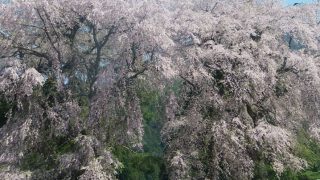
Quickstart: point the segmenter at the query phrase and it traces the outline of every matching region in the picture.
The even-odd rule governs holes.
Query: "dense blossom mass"
[[[278,179],[320,177],[320,124],[320,79],[319,75],[320,47],[320,3],[304,4],[285,7],[277,0],[108,0],[12,0],[0,3],[0,179],[197,179],[263,179],[267,177]]]

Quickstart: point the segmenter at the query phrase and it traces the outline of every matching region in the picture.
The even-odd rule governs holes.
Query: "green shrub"
[[[20,166],[21,170],[49,170],[55,167],[56,163],[52,157],[45,157],[45,155],[41,153],[36,152],[32,152],[25,155],[21,162]]]
[[[277,176],[276,172],[274,171],[272,166],[271,164],[261,160],[261,161],[256,162],[254,170],[254,180],[274,180],[278,179]]]
[[[281,174],[280,179],[283,180],[300,180],[297,172],[292,171],[292,170],[289,169],[285,171]]]
[[[131,150],[123,146],[115,146],[113,149],[113,153],[123,165],[123,168],[119,171],[118,178],[121,180],[155,180],[166,179],[166,174],[164,162],[162,158],[154,156],[150,154],[146,153],[138,153]]]
[[[300,130],[297,135],[297,143],[295,148],[295,152],[297,156],[306,160],[310,166],[311,169],[320,171],[319,165],[320,167],[320,144],[316,142],[313,138],[309,136],[305,130]]]
[[[294,150],[295,155],[307,161],[309,165],[309,168],[303,171],[299,172],[295,172],[289,169],[285,171],[280,175],[279,179],[284,180],[315,180],[320,179],[320,145],[311,137],[308,134],[304,129],[301,129],[297,134],[297,143]],[[261,163],[256,166],[255,173],[255,178],[258,179],[273,179],[276,177],[270,165],[262,164]]]
[[[316,180],[320,179],[320,171],[316,172],[310,171],[306,171],[304,172],[300,174],[299,173],[298,179],[301,180]]]
[[[61,136],[56,136],[51,139],[47,140],[44,145],[44,146],[47,150],[48,153],[53,154],[59,155],[68,153],[72,152],[76,149],[76,145],[75,141],[68,138],[69,137]]]
[[[45,162],[45,161],[41,154],[35,153],[29,153],[31,154],[26,154],[22,160],[21,165],[20,163],[20,168],[23,170],[29,170],[38,169],[42,167],[43,166],[43,162]]]

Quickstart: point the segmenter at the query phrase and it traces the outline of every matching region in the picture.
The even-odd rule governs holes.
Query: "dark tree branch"
[[[54,43],[52,38],[49,32],[46,21],[42,15],[41,14],[40,10],[38,9],[36,9],[38,15],[42,22],[44,26],[44,31],[50,43],[50,44],[54,50],[58,55],[58,59],[61,63],[62,58],[61,53],[57,47],[55,45],[55,43]]]
[[[129,80],[137,78],[137,77],[145,72],[145,71],[149,68],[145,67],[144,68],[138,71],[133,75],[127,78]]]

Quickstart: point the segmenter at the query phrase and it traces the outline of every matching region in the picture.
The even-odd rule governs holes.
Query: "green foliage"
[[[7,167],[7,165],[3,163],[0,163],[0,171]]]
[[[6,116],[8,112],[8,111],[14,106],[5,100],[6,99],[1,98],[0,101],[0,128],[4,125],[5,125],[7,121],[7,117]]]
[[[280,179],[283,180],[300,180],[298,173],[293,171],[289,169],[285,171],[281,174]]]
[[[305,159],[311,167],[311,169],[320,171],[320,144],[316,142],[313,138],[309,136],[305,130],[300,130],[297,135],[297,143],[295,149],[296,155],[301,158]]]
[[[138,95],[140,99],[141,110],[142,110],[144,120],[148,123],[155,122],[161,118],[160,116],[161,116],[159,111],[161,111],[161,97],[159,92],[155,90],[143,88],[142,87],[138,93]]]
[[[211,150],[212,148],[213,142],[211,138],[212,137],[206,136],[202,141],[202,147],[199,151],[199,158],[201,162],[202,162],[204,166],[204,173],[205,171],[207,175],[208,173],[211,165],[209,164],[211,163],[213,158],[213,154]],[[196,177],[198,172],[199,171],[191,171],[191,177]]]
[[[89,103],[89,99],[88,96],[78,96],[78,102],[79,106],[84,107],[88,107],[90,102]]]
[[[140,106],[142,113],[144,121],[144,135],[143,139],[144,151],[146,153],[137,153],[130,150],[122,146],[116,146],[113,152],[122,163],[123,163],[124,167],[120,173],[119,179],[146,180],[166,179],[165,163],[162,157],[164,148],[161,142],[160,134],[161,128],[163,124],[165,116],[165,106],[164,97],[168,95],[172,92],[178,97],[181,93],[181,89],[183,85],[183,81],[177,80],[172,83],[167,85],[163,92],[153,87],[145,81],[141,80],[137,83],[136,89],[137,95],[140,101]]]
[[[55,79],[53,78],[48,78],[45,82],[43,86],[43,92],[45,96],[55,95],[58,92],[57,87],[57,83]]]
[[[164,117],[164,104],[162,94],[157,89],[152,87],[144,81],[141,80],[137,83],[136,90],[137,95],[140,101],[140,106],[143,117],[144,131],[143,143],[144,147],[144,153],[138,153],[133,151],[129,149],[124,146],[114,146],[113,153],[119,160],[123,165],[123,167],[119,173],[118,178],[125,180],[129,179],[132,180],[150,180],[165,179],[165,166],[163,158],[161,157],[163,153],[163,148],[160,137],[160,132],[162,125]]]
[[[277,176],[276,172],[273,169],[271,164],[266,162],[262,160],[257,162],[256,162],[254,170],[254,180],[274,180],[278,179]]]
[[[145,132],[144,136],[144,140],[143,144],[144,146],[144,150],[145,152],[149,152],[155,155],[161,156],[163,152],[163,147],[161,143],[160,134],[160,130],[157,129],[150,126],[148,126],[144,128]]]
[[[57,83],[55,79],[53,78],[48,78],[45,82],[42,89],[43,93],[47,98],[47,101],[50,107],[52,107],[56,102],[56,98],[58,95]]]
[[[294,150],[295,150],[295,154],[299,157],[306,160],[308,162],[309,166],[309,167],[306,171],[298,173],[297,173],[296,177],[297,176],[299,180],[313,180],[320,179],[320,144],[315,140],[311,137],[309,135],[304,129],[301,129],[297,134],[297,143]]]
[[[226,99],[227,99],[233,96],[233,93],[231,87],[227,85],[224,81],[225,77],[225,72],[221,69],[217,69],[211,72],[212,77],[215,79],[215,84],[218,90],[219,95]]]
[[[90,105],[89,98],[86,96],[81,96],[77,97],[78,99],[78,103],[81,109],[80,114],[80,119],[84,121],[88,121],[87,120],[89,116],[90,110],[89,103]],[[87,129],[82,129],[80,133],[83,135],[88,135],[88,133]]]
[[[306,171],[298,175],[298,179],[301,180],[316,180],[320,179],[320,171],[316,172],[312,171]]]
[[[258,111],[258,109],[254,106],[247,104],[246,107],[247,111],[249,115],[252,119],[255,125],[256,125],[256,124],[259,119],[263,117],[263,114],[262,113]]]
[[[164,104],[162,101],[162,97],[159,91],[148,86],[142,82],[141,83],[140,87],[137,92],[137,93],[140,100],[140,105],[144,121],[144,132],[145,130],[143,141],[144,147],[144,151],[147,152],[151,153],[155,155],[162,155],[163,149],[163,147],[161,143],[160,135],[160,131],[162,126],[162,122],[164,117]]]
[[[207,118],[212,119],[216,118],[220,116],[220,112],[219,109],[215,108],[217,107],[211,106],[205,106],[207,107],[203,107],[201,110],[204,120],[205,119]]]
[[[53,162],[51,158],[50,157],[50,162],[49,164],[49,159],[46,159],[42,153],[33,152],[33,153],[26,154],[22,160],[20,166],[21,170],[32,170],[43,169],[48,170],[54,167],[55,163]]]
[[[295,172],[289,169],[288,169],[281,174],[279,178],[276,175],[271,165],[266,163],[262,161],[258,161],[256,164],[255,169],[255,174],[254,179],[270,179],[293,180],[315,180],[320,179],[320,144],[310,137],[304,129],[301,129],[297,134],[297,143],[295,149],[294,148],[295,155],[308,161],[309,167],[307,170],[299,172]]]
[[[89,106],[81,106],[80,118],[81,117],[83,119],[87,119],[89,116],[89,110],[90,112]]]
[[[176,80],[171,84],[173,85],[170,85],[166,86],[166,94],[168,94],[168,92],[172,91],[175,95],[176,96],[178,97],[181,93],[181,90],[183,85],[183,81],[179,79],[177,80]]]
[[[275,88],[275,93],[277,97],[280,97],[285,95],[288,91],[286,85],[283,83],[285,82],[277,81]]]
[[[287,170],[281,174],[280,179],[281,180],[316,180],[320,179],[320,174],[319,170],[318,172],[311,171],[309,170],[301,172],[295,172],[291,170]]]
[[[267,122],[272,125],[276,126],[277,124],[277,122],[275,114],[274,114],[270,112],[268,112],[265,116]]]
[[[63,136],[58,136],[56,137],[51,138],[53,139],[49,139],[45,142],[44,147],[47,150],[44,152],[47,152],[51,154],[54,154],[59,155],[68,153],[74,151],[76,147],[76,143],[72,140],[67,137]]]
[[[50,139],[48,139],[41,144],[39,145],[39,149],[31,151],[25,155],[21,162],[20,167],[23,170],[35,170],[39,169],[48,170],[52,169],[56,167],[56,160],[59,155],[65,154],[71,152],[72,152],[76,149],[76,145],[74,141],[67,138],[68,137],[61,136],[57,136],[59,137],[54,137]]]
[[[123,165],[123,167],[120,171],[117,177],[121,180],[155,180],[166,179],[165,174],[165,166],[162,158],[154,156],[150,154],[146,153],[138,153],[131,150],[123,146],[115,146],[113,150],[113,153]]]
[[[76,144],[74,140],[68,140],[65,142],[61,142],[63,143],[59,142],[61,143],[57,146],[56,151],[59,154],[64,154],[72,152],[74,152],[76,148]]]

